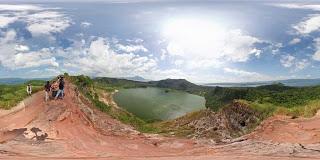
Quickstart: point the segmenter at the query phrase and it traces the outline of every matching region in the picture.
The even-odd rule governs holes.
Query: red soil
[[[192,159],[196,160],[205,159],[313,159],[320,158],[320,118],[316,117],[309,119],[297,119],[293,120],[286,117],[273,117],[264,122],[256,131],[251,134],[225,144],[219,144],[209,143],[211,140],[199,140],[183,139],[172,137],[165,137],[158,135],[142,134],[134,130],[133,128],[113,119],[105,113],[100,112],[78,95],[73,85],[67,82],[66,85],[66,97],[62,100],[44,102],[43,97],[43,91],[36,94],[24,101],[26,108],[14,109],[10,112],[6,111],[0,114],[0,158],[7,159],[165,159],[179,159],[183,160]]]

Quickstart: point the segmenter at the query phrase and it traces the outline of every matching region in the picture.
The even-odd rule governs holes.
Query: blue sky
[[[194,82],[240,82],[274,80],[296,78],[320,78],[320,3],[295,1],[236,1],[190,1],[186,2],[178,1],[141,1],[133,3],[123,3],[127,1],[112,1],[104,0],[88,3],[79,3],[75,0],[65,2],[51,1],[12,1],[8,2],[0,0],[0,77],[21,77],[25,78],[38,77],[48,77],[67,72],[71,74],[84,74],[92,76],[122,77],[139,75],[149,79],[184,78]]]

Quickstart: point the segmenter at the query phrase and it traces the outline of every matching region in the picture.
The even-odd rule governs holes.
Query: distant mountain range
[[[151,80],[146,79],[142,78],[144,77],[139,76],[135,76],[133,77],[119,77],[119,79],[124,79],[134,81],[143,82],[147,82]]]
[[[311,86],[320,85],[320,78],[316,79],[292,79],[273,81],[250,82],[236,83],[212,83],[200,84],[203,86],[211,86],[230,87],[253,87],[267,85],[278,83],[281,83],[287,86]],[[195,84],[189,82],[183,79],[168,79],[157,81],[152,81],[144,78],[140,76],[133,76],[135,77],[131,77],[115,78],[118,79],[122,79],[131,81],[142,82],[147,82],[151,84],[155,85],[159,87],[164,87],[169,85],[173,85],[169,88],[180,88],[178,89],[187,88],[197,88]],[[21,84],[31,80],[49,80],[52,78],[27,78],[29,79],[21,78],[0,78],[0,84]]]
[[[11,84],[9,85],[16,84],[22,84],[31,80],[48,80],[52,78],[32,78],[28,79],[20,78],[0,78],[0,84]]]
[[[320,78],[318,79],[289,79],[285,80],[269,81],[253,82],[235,83],[211,83],[203,84],[201,85],[208,86],[212,86],[229,87],[254,87],[258,86],[267,85],[278,83],[281,83],[287,86],[298,86],[296,87],[305,86],[311,86],[320,85]]]

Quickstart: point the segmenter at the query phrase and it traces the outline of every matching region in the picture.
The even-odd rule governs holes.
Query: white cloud
[[[4,36],[0,39],[0,41],[2,45],[8,43],[14,42],[16,38],[16,33],[17,35],[16,31],[12,30],[8,30],[10,31],[5,32]]]
[[[293,56],[288,54],[289,55],[283,55],[280,59],[280,61],[281,65],[285,67],[285,68],[289,68],[293,69],[291,71],[293,72],[301,70],[309,66],[310,64],[310,62],[306,59],[304,59],[300,60]]]
[[[81,24],[81,27],[86,28],[90,27],[92,24],[93,23],[87,22],[81,22],[80,26]]]
[[[274,6],[286,8],[297,9],[309,9],[313,10],[320,11],[320,5],[316,4],[312,4],[296,3],[280,3],[275,4],[271,4]]]
[[[22,68],[26,68],[37,67],[46,65],[55,67],[59,67],[59,65],[56,61],[56,58],[52,56],[51,52],[46,49],[42,49],[42,50],[36,52],[20,53],[15,54],[12,58],[13,59],[9,59],[9,62],[11,62],[11,64],[7,64],[7,67],[17,69]]]
[[[312,57],[314,60],[319,61],[320,61],[320,51],[318,51],[320,50],[316,51]]]
[[[213,64],[224,62],[246,62],[251,56],[256,55],[257,57],[261,54],[261,50],[255,47],[255,44],[261,42],[258,38],[247,35],[242,30],[238,29],[234,29],[228,30],[224,27],[214,23],[207,20],[195,19],[174,19],[168,22],[167,22],[164,28],[163,34],[168,44],[166,49],[171,56],[179,57],[184,60],[188,63],[195,63],[199,61],[206,60],[208,64],[205,66],[216,66]]]
[[[320,61],[320,38],[316,38],[315,40],[314,38],[314,43],[315,41],[314,45],[316,49],[316,50],[312,57],[314,59],[312,60]]]
[[[299,38],[295,38],[293,39],[288,43],[291,45],[297,44],[301,42],[301,39]]]
[[[23,45],[16,45],[15,50],[19,52],[25,52],[30,50],[31,49],[27,46]]]
[[[280,61],[281,65],[287,68],[292,67],[293,66],[295,62],[293,62],[297,59],[293,56],[289,55],[285,55],[281,57]]]
[[[78,69],[79,72],[97,76],[117,76],[140,75],[144,75],[151,72],[156,68],[157,64],[155,60],[149,57],[140,56],[135,54],[131,53],[120,54],[113,50],[110,43],[105,39],[100,37],[101,38],[91,41],[89,47],[86,47],[80,44],[74,48],[70,48],[63,53],[67,55],[64,61],[64,66]]]
[[[71,20],[63,14],[60,13],[55,11],[42,11],[44,12],[34,13],[36,14],[26,15],[25,17],[28,24],[28,25],[27,29],[31,32],[33,36],[44,35],[48,35],[52,33],[62,32],[63,31],[71,25]]]
[[[148,52],[148,48],[147,50],[143,45],[131,45],[133,44],[129,45],[117,44],[116,47],[119,48],[117,49],[128,53],[133,52],[141,52],[139,51],[144,52]]]
[[[0,10],[3,11],[33,11],[40,10],[44,9],[40,7],[39,6],[31,5],[26,5],[18,4],[20,5],[12,4],[0,4]]]
[[[302,34],[307,34],[317,31],[319,31],[320,27],[320,15],[318,14],[314,14],[312,15],[308,15],[310,16],[303,21],[293,26],[294,29],[297,30],[297,33]]]
[[[305,68],[310,65],[310,63],[307,59],[303,59],[300,61],[296,62],[296,70],[301,70]]]
[[[63,31],[70,26],[72,22],[71,22],[70,18],[62,13],[56,8],[47,8],[36,5],[24,5],[16,4],[14,5],[0,4],[0,28],[8,27],[8,24],[18,21],[22,21],[27,23],[27,29],[31,32],[33,36],[45,35],[49,35],[53,33],[57,33]]]
[[[320,27],[320,14],[312,14],[310,15],[302,21],[297,24],[292,26],[297,32],[298,34],[302,34],[304,35],[317,31],[319,31]],[[309,10],[320,11],[320,5],[318,4],[314,4],[296,3],[285,3],[281,4],[273,4],[274,6],[287,8],[296,9],[304,9]]]
[[[185,62],[182,60],[175,60],[174,63],[176,66],[180,66]]]
[[[0,15],[0,28],[5,28],[6,27],[11,23],[15,22],[18,18],[16,17],[11,17],[3,15]]]
[[[0,40],[0,63],[2,66],[13,70],[22,68],[26,68],[37,67],[45,65],[49,66],[58,67],[59,65],[56,61],[49,49],[43,49],[39,51],[29,51],[29,47],[27,46],[16,44],[15,40],[16,38],[16,32],[13,30],[9,30]]]

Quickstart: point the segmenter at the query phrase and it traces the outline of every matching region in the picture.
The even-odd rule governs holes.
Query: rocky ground
[[[142,134],[134,130],[132,127],[125,125],[96,109],[78,93],[75,87],[71,84],[67,82],[66,91],[66,96],[64,100],[44,102],[43,97],[43,92],[37,93],[12,110],[8,111],[1,111],[0,116],[0,158],[7,159],[123,159],[181,159],[186,160],[190,159],[194,160],[201,159],[282,159],[316,159],[320,158],[320,117],[316,116],[310,119],[305,119],[301,118],[293,119],[289,117],[278,116],[272,117],[265,121],[252,133],[236,139],[231,139],[222,143],[217,143],[208,139],[188,139],[147,134]],[[242,121],[242,119],[234,119],[227,116],[229,115],[223,115],[227,121]],[[246,126],[250,120],[239,123]],[[237,126],[226,126],[230,128],[237,130]],[[239,110],[231,110],[237,113],[244,114]],[[222,129],[214,127],[210,129]]]

